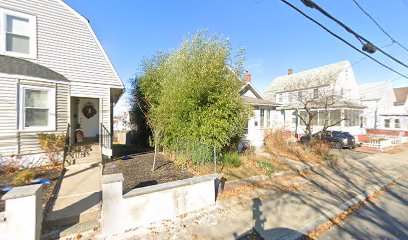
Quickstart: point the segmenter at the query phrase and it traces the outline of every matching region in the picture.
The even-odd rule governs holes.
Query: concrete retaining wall
[[[6,201],[5,208],[5,212],[0,213],[0,240],[8,240],[12,239],[19,240],[35,240],[40,239],[42,218],[42,209],[41,205],[42,191],[42,185],[29,185],[31,186],[16,187],[9,191],[2,199]]]
[[[220,176],[216,174],[176,181],[132,190],[123,196],[122,191],[122,186],[123,178],[122,174],[115,174],[113,175],[107,175],[103,176],[102,194],[102,217],[101,222],[102,232],[105,236],[109,236],[123,232],[127,230],[136,228],[143,225],[162,220],[168,219],[215,204],[217,186]]]

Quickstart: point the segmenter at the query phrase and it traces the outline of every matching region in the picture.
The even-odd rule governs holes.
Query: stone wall
[[[116,174],[112,175],[107,175],[103,176],[102,194],[102,215],[101,224],[103,236],[109,236],[121,233],[127,230],[136,228],[140,226],[154,222],[172,218],[190,212],[215,204],[217,188],[220,177],[218,174],[198,177],[135,189],[123,195],[122,190],[122,186],[123,178],[122,174]]]

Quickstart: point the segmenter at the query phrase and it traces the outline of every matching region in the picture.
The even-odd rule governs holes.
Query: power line
[[[292,8],[305,17],[316,24],[323,29],[350,47],[369,58],[382,66],[395,73],[407,79],[408,79],[408,76],[403,74],[384,64],[366,53],[362,51],[341,37],[333,32],[317,21],[308,15],[286,0],[282,0],[280,1],[284,3],[287,5]]]
[[[378,28],[394,42],[406,51],[408,52],[408,48],[403,45],[393,38],[378,22],[362,7],[356,0],[352,0],[362,12],[374,22]]]
[[[313,8],[317,10],[321,13],[335,22],[342,27],[348,32],[355,36],[355,37],[361,41],[362,40],[367,44],[364,44],[363,49],[363,50],[367,50],[365,49],[364,48],[367,47],[370,51],[367,52],[374,53],[376,49],[377,50],[379,51],[396,62],[405,67],[408,68],[408,65],[407,65],[394,57],[375,45],[367,39],[354,31],[349,27],[339,20],[337,19],[327,12],[322,8],[311,0],[300,0],[308,7]],[[288,4],[287,0],[283,1]],[[290,4],[291,6],[295,7],[294,5]]]

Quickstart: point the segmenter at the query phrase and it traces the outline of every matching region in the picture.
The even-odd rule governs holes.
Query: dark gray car
[[[330,144],[331,144],[333,148],[339,149],[346,148],[353,148],[357,147],[357,145],[355,141],[355,137],[351,135],[351,134],[347,132],[335,131],[327,131],[323,132],[320,132],[313,134],[313,138],[320,139],[326,141]],[[302,136],[300,140],[302,142],[300,143],[305,143],[309,141],[309,136]]]

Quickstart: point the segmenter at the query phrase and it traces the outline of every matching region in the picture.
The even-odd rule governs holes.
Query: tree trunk
[[[154,133],[155,137],[154,136],[155,140],[155,146],[154,159],[152,169],[153,172],[155,170],[155,166],[157,154],[158,138],[158,133],[155,129],[155,135]]]

